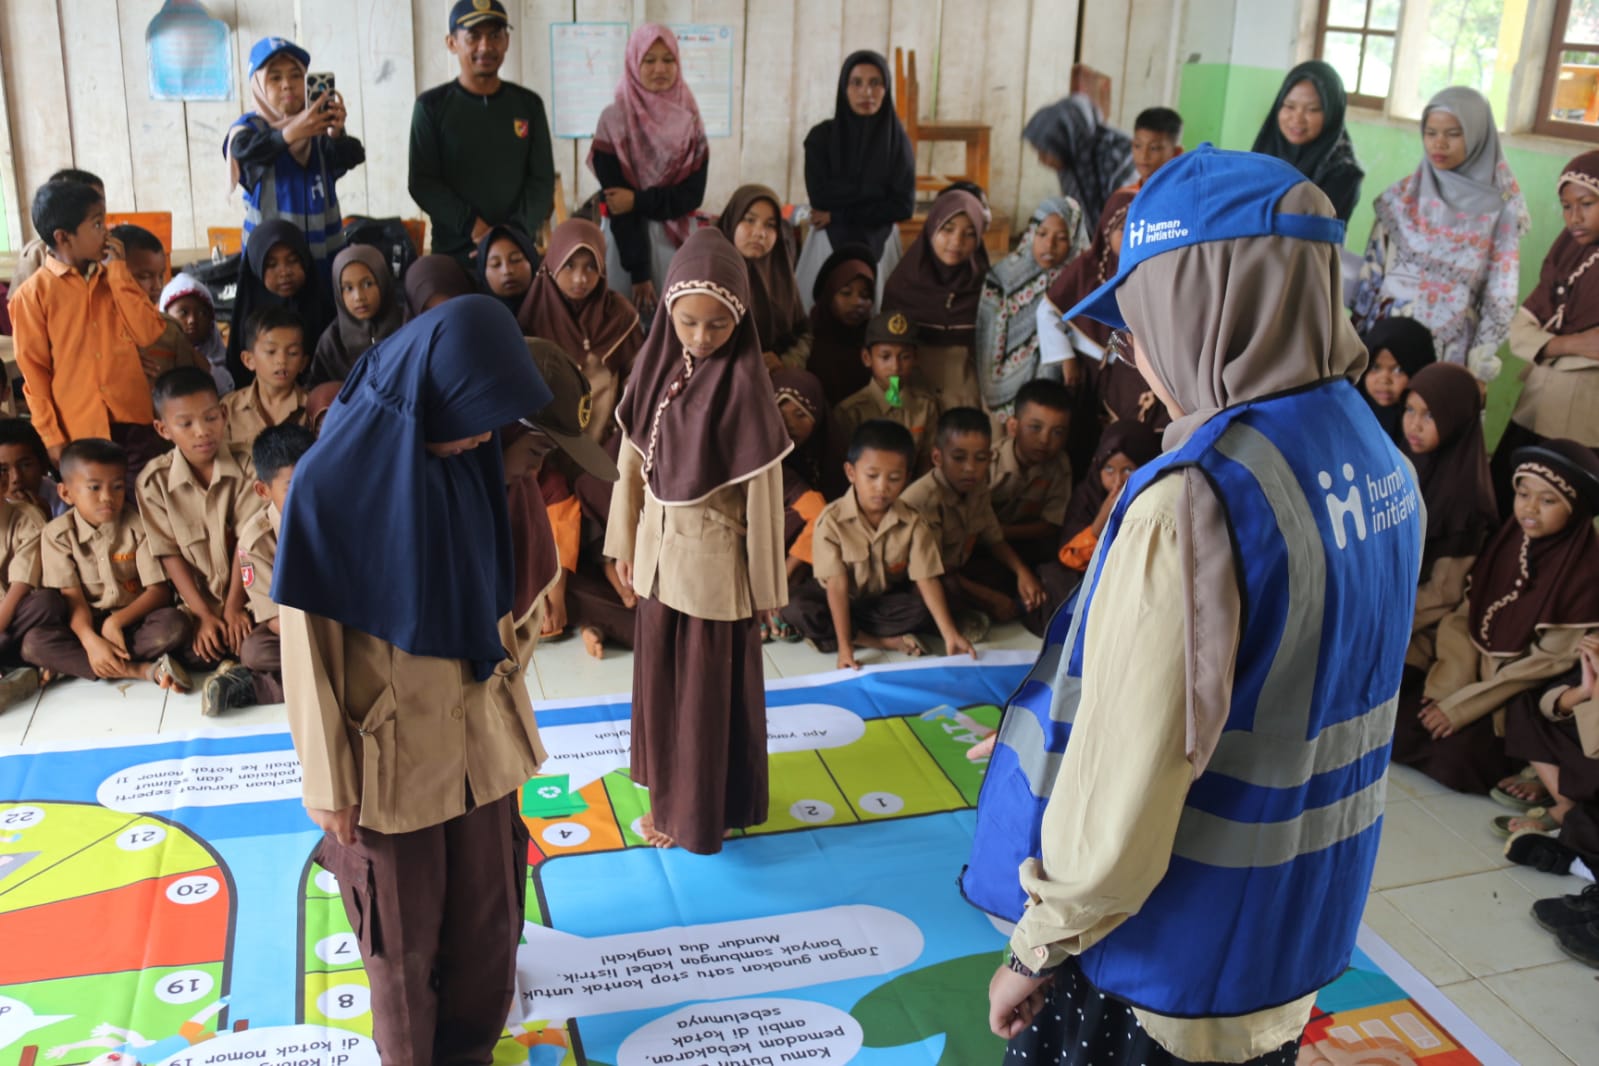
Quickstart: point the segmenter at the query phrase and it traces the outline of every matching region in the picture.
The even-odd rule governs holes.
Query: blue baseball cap
[[[256,42],[250,51],[248,76],[252,76],[275,56],[281,53],[286,53],[293,57],[304,67],[309,67],[310,57],[307,51],[288,39],[274,36],[264,38]]]
[[[1251,152],[1220,150],[1207,142],[1161,166],[1129,204],[1117,274],[1064,314],[1064,320],[1084,316],[1119,329],[1127,328],[1115,294],[1140,264],[1160,254],[1202,243],[1263,236],[1282,236],[1342,246],[1346,224],[1333,217],[1279,213],[1276,205],[1288,190],[1308,180],[1299,170],[1281,159]]]

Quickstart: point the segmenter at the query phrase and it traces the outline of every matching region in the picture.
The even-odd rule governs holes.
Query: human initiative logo
[[[1136,248],[1145,243],[1155,243],[1189,237],[1190,231],[1181,220],[1171,219],[1160,221],[1151,221],[1140,219],[1129,224],[1126,240],[1129,248]]]
[[[1355,539],[1364,542],[1369,533],[1373,535],[1393,530],[1418,513],[1418,501],[1402,468],[1397,467],[1379,479],[1364,475],[1365,494],[1356,482],[1356,473],[1352,464],[1344,462],[1340,471],[1348,489],[1342,497],[1333,492],[1334,478],[1330,472],[1323,470],[1318,473],[1318,483],[1327,494],[1324,499],[1337,547],[1342,550],[1350,543],[1349,526],[1353,525]]]

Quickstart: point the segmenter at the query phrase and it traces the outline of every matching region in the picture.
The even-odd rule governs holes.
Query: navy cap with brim
[[[1250,152],[1219,150],[1207,142],[1161,166],[1138,192],[1128,209],[1117,273],[1065,313],[1063,319],[1086,317],[1120,330],[1127,327],[1117,300],[1117,292],[1141,263],[1163,253],[1203,243],[1266,236],[1282,236],[1342,246],[1346,226],[1336,218],[1278,212],[1277,205],[1286,191],[1308,180],[1294,166],[1273,157]]]
[[[292,41],[282,37],[268,37],[260,40],[252,47],[249,59],[248,76],[252,76],[278,54],[287,54],[293,57],[304,67],[308,68],[310,63],[309,53],[303,48]]]
[[[508,14],[504,6],[496,0],[491,0],[486,4],[472,0],[460,0],[452,7],[449,17],[449,26],[451,34],[458,29],[470,28],[487,21],[497,21],[509,27]]]

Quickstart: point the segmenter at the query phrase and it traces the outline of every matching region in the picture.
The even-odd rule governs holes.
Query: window
[[[1558,0],[1534,125],[1534,131],[1554,136],[1599,141],[1599,0]]]
[[[1399,0],[1320,0],[1318,23],[1318,56],[1334,67],[1343,79],[1351,104],[1381,108],[1390,91],[1401,5]]]

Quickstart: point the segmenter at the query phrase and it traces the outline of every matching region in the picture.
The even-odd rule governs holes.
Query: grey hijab
[[[1428,115],[1437,110],[1446,111],[1460,120],[1467,145],[1467,155],[1464,162],[1452,170],[1438,170],[1424,154],[1418,172],[1418,195],[1423,199],[1434,197],[1459,214],[1499,216],[1509,198],[1499,176],[1505,160],[1490,103],[1477,90],[1457,86],[1443,89],[1429,101],[1420,122],[1424,129]]]

